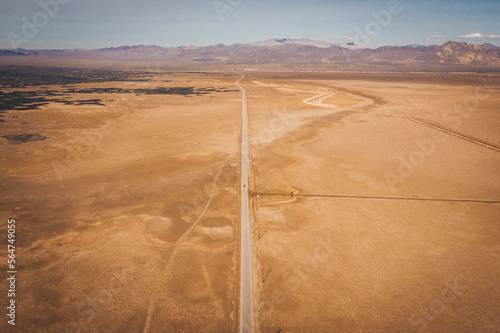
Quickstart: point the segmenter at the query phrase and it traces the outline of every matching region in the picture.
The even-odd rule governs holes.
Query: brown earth
[[[159,75],[151,82],[113,82],[73,84],[73,89],[100,88],[144,89],[180,87],[215,88],[202,95],[173,95],[126,93],[74,93],[64,97],[70,100],[100,99],[104,105],[64,105],[52,102],[35,110],[6,112],[0,125],[2,135],[43,134],[47,140],[10,145],[7,138],[0,138],[0,175],[1,188],[2,244],[6,244],[7,217],[15,217],[17,226],[17,330],[24,332],[80,332],[142,331],[148,325],[150,332],[181,331],[203,332],[234,331],[237,323],[237,262],[239,226],[239,153],[240,93],[234,82],[239,75],[230,73],[223,78],[192,74]],[[4,92],[39,89],[29,87],[3,89]],[[48,90],[65,91],[68,86],[46,86]],[[7,263],[6,246],[1,255],[3,271]],[[7,321],[2,319],[0,330],[5,332]],[[7,290],[7,282],[3,279],[0,290]],[[8,299],[2,291],[2,305]]]
[[[500,250],[500,176],[499,133],[500,77],[487,75],[425,74],[245,72],[247,78],[241,82],[247,93],[250,134],[251,198],[253,255],[254,325],[259,332],[447,332],[466,331],[497,332],[500,326],[498,279]],[[44,90],[66,92],[60,99],[88,102],[68,104],[56,100],[29,110],[9,109],[0,117],[0,218],[16,218],[17,301],[17,330],[25,332],[144,332],[237,332],[238,322],[240,188],[239,181],[241,94],[233,83],[241,76],[236,73],[174,73],[153,75],[147,81],[95,82],[43,86]],[[38,91],[42,87],[2,87],[3,93]],[[0,232],[5,249],[7,229],[3,222]],[[6,250],[1,252],[0,261],[7,263]],[[5,279],[0,285],[1,291],[9,289]],[[7,331],[7,322],[1,321],[0,331]],[[2,308],[8,298],[2,294]]]
[[[497,332],[500,326],[499,315],[500,293],[496,287],[499,274],[500,232],[498,221],[500,214],[500,145],[498,107],[500,103],[500,76],[424,75],[363,74],[316,74],[251,73],[246,86],[250,121],[253,176],[254,248],[257,257],[254,271],[256,322],[261,332],[480,332]],[[354,104],[346,99],[345,108],[338,109],[311,105],[302,102],[318,93],[329,92],[341,96],[348,93],[351,100],[356,96],[367,103]],[[408,118],[414,118],[451,129],[466,136],[459,138]],[[469,137],[488,141],[492,146],[488,147],[468,140]],[[324,197],[319,195],[357,195],[361,197]],[[322,102],[343,106],[333,97]],[[467,202],[468,199],[494,201],[493,203]],[[427,200],[410,200],[414,197]]]

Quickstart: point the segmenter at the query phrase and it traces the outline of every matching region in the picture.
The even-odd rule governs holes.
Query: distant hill
[[[10,50],[0,50],[0,56],[26,56],[27,54],[28,53],[21,52]]]
[[[315,46],[319,48],[328,48],[332,46],[338,46],[349,49],[372,49],[375,47],[368,45],[357,45],[352,42],[346,42],[341,44],[329,43],[331,42],[313,40],[305,38],[294,39],[288,38],[275,38],[267,40],[255,42],[244,45],[257,46],[274,46],[287,45],[291,44],[300,45]]]
[[[166,48],[152,45],[125,46],[86,50],[82,49],[64,50],[0,50],[0,64],[12,63],[19,56],[27,57],[25,63],[30,60],[37,62],[43,59],[110,60],[134,62],[147,61],[161,61],[164,66],[171,68],[222,69],[241,68],[266,69],[309,70],[390,70],[398,71],[417,70],[487,70],[500,71],[500,48],[491,44],[481,45],[450,41],[442,45],[422,46],[424,45],[390,46],[375,48],[347,43],[340,45],[303,38],[299,39],[276,38],[268,40],[246,44],[225,45],[221,44],[201,47],[192,46],[170,47]]]
[[[322,41],[318,41],[305,38],[294,39],[288,38],[274,38],[267,40],[263,41],[259,41],[251,43],[244,45],[255,46],[276,46],[293,44],[298,45],[302,45],[315,46],[321,48],[327,48],[334,44],[328,42]]]

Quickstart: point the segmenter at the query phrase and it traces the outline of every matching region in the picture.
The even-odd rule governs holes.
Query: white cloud
[[[470,34],[461,36],[458,36],[458,38],[466,39],[483,38],[484,36],[480,33],[474,33]]]
[[[443,42],[449,40],[450,36],[442,35],[434,35],[430,37],[427,37],[426,40],[430,42],[427,44],[429,44],[433,42]]]
[[[500,35],[484,35],[480,33],[473,33],[465,35],[461,36],[459,36],[456,38],[463,39],[500,39]]]
[[[348,42],[355,41],[356,39],[355,37],[351,36],[335,37],[337,36],[326,36],[326,38],[328,41],[341,42]]]

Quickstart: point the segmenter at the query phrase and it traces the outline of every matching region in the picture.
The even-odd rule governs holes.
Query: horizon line
[[[280,37],[274,37],[268,39],[245,43],[240,43],[236,42],[231,44],[218,43],[216,44],[198,45],[190,44],[186,45],[168,46],[164,46],[156,44],[124,44],[116,46],[111,46],[87,48],[82,48],[78,47],[74,48],[37,48],[33,49],[21,48],[0,48],[0,50],[7,51],[56,51],[79,50],[98,50],[114,48],[127,47],[150,46],[165,48],[194,47],[200,48],[205,47],[221,45],[226,46],[232,46],[249,45],[254,43],[263,42],[280,39],[290,39],[288,40],[306,39],[317,42],[322,42],[329,43],[333,46],[343,47],[342,44],[352,43],[362,49],[366,46],[364,49],[377,49],[390,46],[397,47],[401,47],[417,45],[417,46],[422,47],[441,46],[449,42],[464,43],[471,45],[483,45],[488,44],[496,47],[500,47],[500,45],[496,45],[490,42],[478,43],[472,43],[467,41],[451,39],[441,44],[421,44],[417,43],[401,44],[389,44],[376,47],[371,45],[357,44],[352,41],[347,41],[339,43],[334,43],[322,40],[313,39],[305,37],[298,38]],[[329,48],[327,47],[322,47],[311,45],[307,45],[310,46],[320,48]],[[266,47],[278,46],[280,45],[272,45]],[[298,43],[295,45],[306,45]]]

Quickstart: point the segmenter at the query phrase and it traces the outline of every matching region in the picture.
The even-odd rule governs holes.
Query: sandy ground
[[[250,200],[253,259],[254,327],[261,332],[498,332],[500,325],[500,292],[498,288],[500,244],[500,180],[499,129],[500,80],[498,76],[444,74],[288,73],[249,73],[241,83],[247,92],[250,139]],[[216,88],[205,94],[72,93],[70,100],[100,99],[104,105],[65,105],[54,102],[31,111],[6,111],[0,123],[1,135],[33,134],[39,141],[13,144],[11,137],[0,138],[0,216],[17,220],[17,331],[30,332],[236,332],[238,325],[240,155],[241,95],[234,83],[240,74],[172,73],[158,76],[147,82],[115,82],[71,84],[77,90],[95,88],[147,89],[177,87]],[[6,245],[6,222],[0,226],[1,242]],[[4,93],[39,88],[4,88]],[[358,195],[362,198],[331,197],[327,195]],[[8,329],[6,321],[0,322],[0,332]],[[1,291],[9,288],[5,280],[0,283]],[[6,251],[1,252],[0,261],[6,263]],[[67,89],[59,86],[46,86],[49,90]],[[7,298],[2,291],[2,307]],[[410,198],[428,198],[419,202]]]
[[[2,134],[38,133],[49,138],[44,141],[10,144],[1,137],[1,188],[2,244],[6,243],[6,219],[13,216],[17,221],[17,332],[141,332],[145,329],[151,332],[198,332],[235,331],[237,320],[239,209],[239,161],[240,93],[234,82],[238,75],[233,73],[220,78],[211,75],[181,74],[159,75],[151,82],[115,82],[75,84],[74,88],[103,88],[144,89],[159,87],[213,87],[219,90],[202,95],[148,95],[131,93],[119,94],[73,94],[72,99],[100,98],[105,105],[65,106],[54,102],[33,111],[8,111],[0,124]],[[2,269],[6,267],[6,251],[1,251]],[[0,330],[5,332],[7,321],[2,319]],[[7,290],[7,282],[3,279],[0,290]],[[8,299],[2,291],[2,305]],[[46,89],[64,89],[57,85]]]
[[[262,332],[497,332],[500,326],[500,293],[498,289],[500,242],[500,173],[499,128],[500,81],[498,77],[440,75],[393,76],[369,75],[363,80],[343,74],[336,75],[292,74],[261,74],[255,73],[246,85],[249,107],[253,179],[254,242],[257,259],[254,277],[258,297],[256,322]],[[386,197],[403,197],[491,200],[496,202],[390,200]],[[314,196],[297,198],[297,194],[327,194],[368,195],[382,199],[335,198]],[[407,118],[412,117],[464,134],[458,137]],[[313,105],[306,102],[320,93],[333,95]],[[486,140],[491,146],[480,145],[468,138]]]

